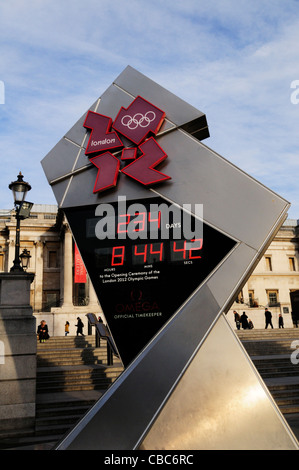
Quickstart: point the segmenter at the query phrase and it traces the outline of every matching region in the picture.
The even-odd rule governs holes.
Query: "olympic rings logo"
[[[141,128],[145,128],[149,126],[151,122],[155,120],[156,116],[156,115],[153,111],[149,111],[144,115],[140,113],[136,113],[133,117],[129,115],[125,115],[121,120],[122,125],[129,128],[131,130],[135,130],[139,125]]]

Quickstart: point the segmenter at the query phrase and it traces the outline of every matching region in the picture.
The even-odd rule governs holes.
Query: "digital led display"
[[[234,246],[236,242],[195,217],[185,212],[182,208],[172,205],[161,198],[151,198],[146,200],[130,201],[121,206],[116,203],[68,209],[65,212],[80,252],[92,282],[122,360],[125,366],[130,363],[179,308],[210,274]],[[198,311],[198,322],[202,313]]]

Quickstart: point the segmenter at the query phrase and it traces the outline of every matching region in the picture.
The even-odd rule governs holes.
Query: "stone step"
[[[19,448],[47,450],[53,448],[54,444],[58,442],[64,434],[72,428],[93,405],[96,401],[111,385],[124,370],[121,361],[113,355],[113,365],[107,366],[107,344],[105,340],[101,340],[101,347],[96,347],[95,336],[75,337],[67,337],[52,337],[44,343],[37,343],[37,383],[36,423],[35,432],[21,431],[5,438],[0,441],[0,449],[8,449]]]
[[[67,416],[71,415],[74,416],[82,416],[85,412],[89,410],[94,403],[94,402],[79,403],[78,405],[72,404],[74,405],[68,405],[66,410],[66,404],[64,401],[60,406],[56,404],[52,407],[40,407],[40,409],[37,409],[36,416],[37,422],[44,424],[47,420],[52,419],[56,417],[65,417],[67,412]]]
[[[113,366],[107,366],[107,341],[101,341],[101,347],[95,347],[95,338],[87,337],[73,337],[51,338],[45,343],[39,344],[37,350],[37,396],[39,401],[37,407],[35,439],[42,438],[46,441],[45,436],[51,440],[55,438],[56,442],[68,431],[74,426],[91,407],[97,399],[89,400],[73,399],[69,397],[75,394],[77,397],[91,394],[95,394],[99,397],[105,392],[123,371],[122,363],[118,358],[113,357]],[[58,401],[52,402],[52,397],[58,396],[65,397]]]
[[[293,405],[289,404],[287,405],[278,405],[283,415],[299,413],[299,405],[295,404]]]
[[[266,372],[270,373],[274,373],[283,371],[288,372],[293,372],[298,375],[298,365],[292,364],[290,360],[291,359],[284,361],[275,361],[275,359],[272,363],[271,361],[268,362],[264,360],[254,360],[254,358],[251,358],[253,363],[257,369],[260,373]]]
[[[54,365],[59,366],[78,365],[91,364],[89,365],[100,364],[107,364],[107,344],[105,341],[101,341],[101,347],[95,347],[95,338],[90,336],[86,338],[68,337],[51,338],[45,343],[38,343],[37,352],[37,368],[50,367]],[[114,357],[115,361],[120,362],[119,359]]]
[[[58,442],[64,434],[64,432],[50,434],[37,435],[33,432],[29,432],[27,433],[23,431],[22,433],[12,433],[11,436],[7,436],[3,439],[0,440],[0,450],[51,450],[57,441]]]
[[[276,341],[271,340],[267,341],[252,341],[254,342],[246,341],[242,342],[245,349],[250,356],[260,356],[281,355],[291,355],[296,349],[292,343],[292,341],[282,341],[278,342]]]
[[[103,377],[118,376],[122,372],[123,368],[121,363],[112,366],[100,365],[93,365],[79,366],[73,367],[71,366],[63,368],[55,367],[47,367],[38,369],[37,380],[39,382],[43,382],[47,381],[52,378],[58,379],[62,379],[62,380],[67,378],[74,379],[82,377],[86,377],[90,378],[97,377]]]
[[[296,328],[292,329],[241,330],[236,333],[272,396],[278,407],[293,431],[298,440],[299,438],[299,365],[291,363],[291,355],[295,350],[295,345],[291,346],[293,341],[299,341],[299,329]]]
[[[47,373],[44,371],[38,373],[37,382],[37,393],[41,393],[58,392],[74,390],[78,390],[107,389],[118,377],[121,373],[123,369],[121,365],[117,366],[103,367],[102,366],[96,367],[85,366],[85,370],[77,367],[73,371],[70,367],[66,370],[58,370],[55,368],[50,368],[51,372]]]
[[[299,328],[286,328],[282,329],[276,328],[273,329],[269,328],[267,329],[235,330],[237,334],[240,339],[246,339],[253,340],[259,338],[265,339],[276,338],[287,338],[291,337],[295,339],[299,339]]]
[[[80,355],[71,354],[73,355],[65,354],[67,355],[62,354],[55,356],[49,355],[51,356],[45,356],[38,358],[37,363],[37,368],[53,367],[55,365],[56,367],[66,365],[64,366],[71,365],[84,365],[84,364],[88,365],[103,364],[107,363],[107,356],[100,353],[91,353],[89,354]]]
[[[284,362],[266,363],[263,361],[259,361],[257,362],[254,360],[252,361],[256,368],[260,371],[262,370],[272,372],[270,371],[284,370],[288,370],[292,371],[293,370],[298,372],[298,367],[294,365],[293,365],[289,362]]]
[[[45,443],[48,441],[52,443],[52,447],[63,435],[71,429],[94,404],[102,395],[105,391],[105,388],[101,391],[92,390],[83,392],[81,391],[76,392],[72,390],[68,393],[52,393],[48,391],[48,395],[39,394],[37,399],[36,412],[36,430],[34,438],[36,443],[40,439]],[[28,446],[29,439],[26,441]]]
[[[267,372],[260,374],[263,380],[264,379],[271,378],[275,377],[277,378],[284,377],[288,378],[287,377],[291,378],[292,377],[297,377],[298,375],[298,373],[292,372],[286,372],[280,371],[282,372],[272,373],[267,373]]]
[[[38,348],[37,353],[39,357],[44,357],[53,355],[54,356],[58,356],[61,354],[66,354],[70,352],[70,351],[75,355],[79,355],[79,354],[91,352],[98,351],[103,353],[106,352],[106,346],[104,347],[97,347],[93,346],[89,345],[91,346],[81,347],[78,346],[74,347],[70,347],[72,346],[66,347],[57,346],[54,348],[45,348],[39,349]]]
[[[105,390],[109,388],[112,383],[117,379],[112,377],[110,380],[106,379],[98,379],[93,382],[87,381],[70,382],[66,383],[60,383],[54,382],[44,387],[39,386],[37,389],[37,393],[50,393],[50,392],[54,393],[71,391],[96,390]]]
[[[299,389],[296,389],[292,390],[287,390],[275,392],[272,392],[272,395],[274,399],[275,397],[275,401],[283,403],[286,401],[290,400],[290,401],[294,399],[295,400],[299,399]]]
[[[78,347],[80,348],[89,346],[94,347],[96,343],[95,336],[90,335],[83,337],[70,336],[68,337],[52,337],[43,343],[37,342],[37,352],[41,351],[45,349],[65,348],[74,348]],[[105,344],[106,340],[102,339],[101,343]]]

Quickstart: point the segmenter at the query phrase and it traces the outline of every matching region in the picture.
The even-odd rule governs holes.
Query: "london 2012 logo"
[[[165,118],[165,112],[155,106],[139,95],[127,108],[121,107],[114,121],[109,117],[92,111],[88,111],[83,127],[91,131],[85,153],[90,158],[90,162],[98,168],[96,180],[93,191],[94,193],[102,191],[116,186],[119,174],[122,173],[132,178],[146,186],[162,182],[171,178],[155,169],[161,162],[166,159],[167,155],[157,142],[155,138]],[[121,161],[131,161],[120,171]],[[121,152],[120,160],[110,152]]]

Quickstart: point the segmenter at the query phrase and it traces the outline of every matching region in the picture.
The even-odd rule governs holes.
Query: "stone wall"
[[[5,273],[0,273],[0,380],[1,384],[0,403],[0,436],[10,432],[15,432],[19,429],[34,429],[35,417],[36,373],[36,322],[30,303],[30,286],[35,275],[23,273],[19,274]]]

